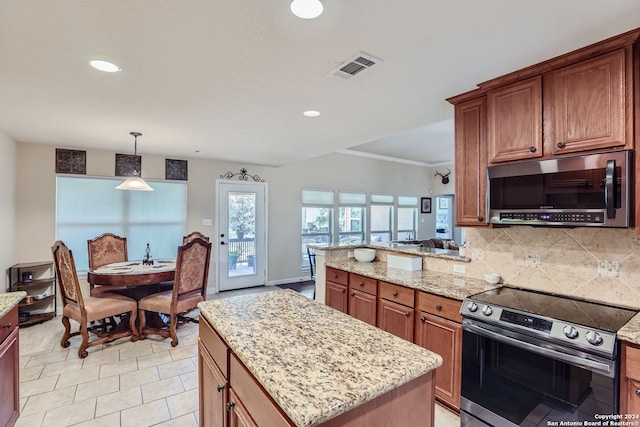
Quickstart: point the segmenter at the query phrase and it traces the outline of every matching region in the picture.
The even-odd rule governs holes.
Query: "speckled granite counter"
[[[10,310],[14,308],[22,299],[26,297],[27,293],[24,291],[19,291],[15,292],[11,292],[5,293],[0,294],[0,318],[7,314]]]
[[[280,290],[271,292],[206,301],[198,305],[202,315],[214,328],[279,406],[297,426],[315,426],[431,371],[441,365],[443,359],[438,355],[289,290]]]
[[[411,245],[392,243],[376,243],[372,244],[343,244],[331,246],[322,244],[308,244],[307,247],[317,250],[326,251],[337,251],[352,250],[356,248],[368,248],[385,251],[401,253],[424,257],[430,257],[444,259],[459,262],[471,262],[471,259],[467,257],[462,257],[458,255],[457,251],[433,248],[416,247]]]
[[[347,271],[384,281],[405,286],[409,288],[447,297],[454,299],[461,300],[470,295],[499,287],[501,285],[492,285],[480,280],[424,270],[414,271],[407,271],[395,268],[387,268],[387,262],[376,261],[367,263],[350,260],[326,261],[325,266]]]
[[[618,339],[629,342],[633,344],[640,345],[640,314],[637,314],[624,326],[617,332]]]

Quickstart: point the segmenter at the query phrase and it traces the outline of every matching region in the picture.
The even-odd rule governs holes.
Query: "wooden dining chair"
[[[183,239],[182,244],[184,245],[189,242],[196,238],[200,238],[206,241],[207,242],[209,242],[209,239],[210,238],[198,231],[194,231],[186,236],[183,236]]]
[[[62,322],[65,328],[61,341],[61,347],[66,348],[70,346],[69,338],[79,335],[82,337],[82,342],[78,350],[78,357],[83,358],[88,356],[87,348],[95,346],[128,336],[132,336],[132,340],[139,334],[136,327],[137,309],[137,304],[135,300],[119,294],[104,292],[99,295],[83,297],[72,252],[62,241],[56,241],[52,247],[52,252],[63,305]],[[89,323],[114,316],[120,314],[129,314],[129,324],[130,330],[114,332],[101,331],[97,339],[89,342]],[[71,333],[70,318],[79,323],[79,328],[77,332]]]
[[[126,237],[121,237],[111,233],[105,233],[95,238],[87,240],[88,250],[88,255],[89,269],[94,270],[111,263],[122,262],[128,261],[127,245],[127,241]],[[127,287],[118,287],[117,289],[113,287],[97,286],[90,284],[90,295],[95,296],[103,292],[112,292],[117,290],[124,291]]]
[[[196,238],[186,244],[178,248],[173,286],[172,290],[161,292],[144,297],[138,303],[140,323],[140,336],[143,340],[146,334],[156,334],[166,338],[171,337],[171,344],[174,348],[178,343],[176,328],[190,320],[184,315],[197,307],[198,303],[206,300],[206,293],[211,251],[211,244],[201,238]],[[168,327],[158,328],[146,326],[146,312],[162,313],[170,317]]]

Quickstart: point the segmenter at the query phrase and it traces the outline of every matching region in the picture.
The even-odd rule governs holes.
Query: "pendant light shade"
[[[148,191],[154,191],[154,189],[145,182],[141,177],[139,171],[133,170],[133,176],[128,178],[122,183],[116,187],[116,189],[125,190]],[[137,137],[143,135],[138,132],[130,132],[131,135],[134,136],[134,155],[137,155]]]
[[[324,8],[322,3],[318,0],[293,0],[290,4],[290,9],[293,14],[301,18],[306,19],[312,19],[317,17],[322,14]]]

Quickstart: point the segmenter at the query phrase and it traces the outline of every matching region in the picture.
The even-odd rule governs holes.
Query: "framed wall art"
[[[132,176],[136,175],[140,176],[141,172],[141,156],[135,155],[115,154],[115,176]]]
[[[86,174],[86,151],[80,150],[60,149],[56,147],[56,173],[82,174]]]
[[[429,197],[425,197],[421,198],[421,213],[431,213],[432,211],[431,203],[432,199]]]
[[[188,160],[165,159],[165,179],[170,180],[188,180]]]

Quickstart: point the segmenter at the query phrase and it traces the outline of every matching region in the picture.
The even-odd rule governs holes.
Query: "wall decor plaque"
[[[133,175],[141,176],[141,156],[135,155],[115,154],[115,176],[135,176]]]
[[[82,150],[78,150],[62,149],[56,148],[56,173],[86,174],[86,151]]]
[[[188,180],[188,160],[165,159],[165,179],[170,180]]]

